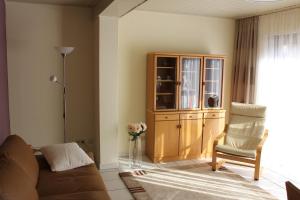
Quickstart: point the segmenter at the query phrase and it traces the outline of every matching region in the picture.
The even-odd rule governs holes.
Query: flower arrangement
[[[132,135],[132,137],[131,141],[135,141],[142,133],[146,132],[147,128],[146,124],[142,122],[138,123],[132,123],[128,124],[128,132],[131,137]]]

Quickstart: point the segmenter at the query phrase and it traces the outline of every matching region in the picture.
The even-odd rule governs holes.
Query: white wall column
[[[99,25],[100,29],[99,33],[100,43],[99,54],[100,52],[99,61],[100,64],[99,69],[99,86],[100,94],[99,92],[100,109],[99,114],[100,112],[100,169],[114,168],[118,166],[118,112],[119,114],[118,105],[118,37],[118,18],[116,17],[100,16]]]

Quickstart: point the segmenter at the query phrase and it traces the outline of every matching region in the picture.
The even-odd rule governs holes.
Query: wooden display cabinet
[[[147,118],[148,130],[146,136],[146,153],[154,162],[196,158],[204,156],[211,156],[212,141],[217,135],[223,131],[225,120],[225,110],[223,110],[223,78],[224,56],[204,55],[200,54],[148,53],[147,80]]]
[[[204,57],[204,63],[203,78],[204,76],[203,85],[203,103],[202,108],[205,109],[219,109],[223,107],[223,76],[224,58],[220,57],[208,56],[210,57]],[[215,98],[216,100],[215,105],[211,105],[209,101],[209,98]]]
[[[202,114],[196,113],[198,114],[180,114],[180,127],[179,148],[179,157],[183,159],[189,158],[192,157],[196,157],[201,154],[202,148],[202,127],[203,125]]]
[[[225,112],[222,112],[218,113],[204,113],[203,126],[203,138],[202,155],[206,157],[210,157],[212,156],[213,144],[216,137],[221,133],[222,133],[225,127]]]

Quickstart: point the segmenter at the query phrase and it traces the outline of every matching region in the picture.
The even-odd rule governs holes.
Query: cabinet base
[[[148,155],[147,155],[150,160],[154,163],[170,162],[175,161],[189,160],[198,159],[207,159],[212,157],[212,155],[211,154],[207,154],[205,155],[195,155],[183,156],[167,157],[155,157]]]

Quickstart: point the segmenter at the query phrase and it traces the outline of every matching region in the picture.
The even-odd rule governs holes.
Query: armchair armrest
[[[213,145],[216,146],[221,139],[226,135],[226,132],[224,132],[222,133],[215,138],[214,143]]]
[[[258,145],[256,151],[257,153],[261,153],[263,145],[265,142],[268,136],[268,129],[265,129],[264,131],[264,135],[262,139]]]
[[[213,146],[216,146],[221,139],[226,135],[228,129],[228,125],[226,124],[224,129],[223,133],[222,133],[216,137],[214,141]]]

